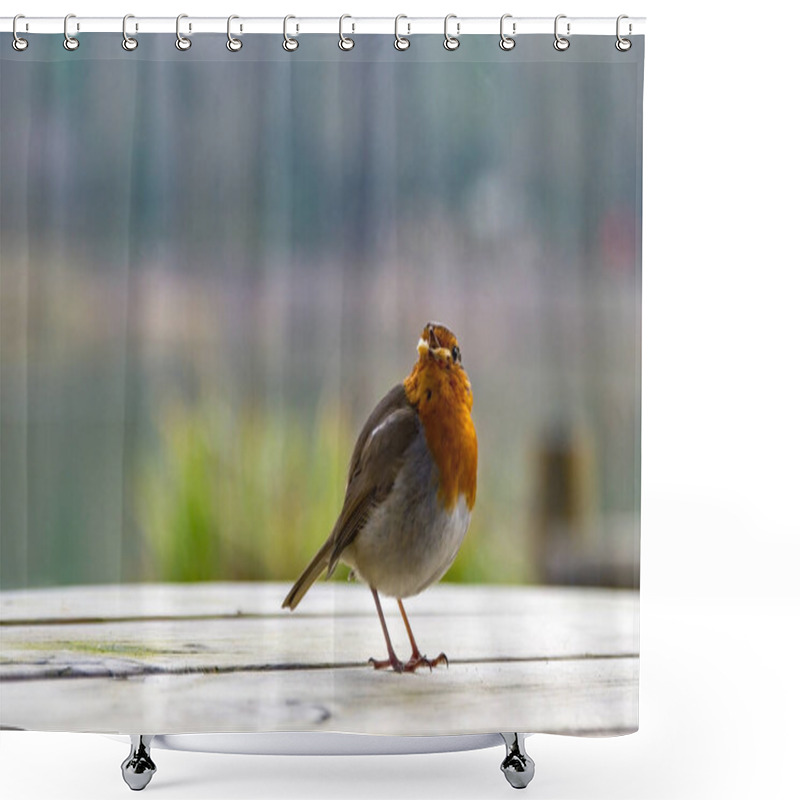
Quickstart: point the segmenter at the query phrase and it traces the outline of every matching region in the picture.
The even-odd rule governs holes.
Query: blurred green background
[[[253,37],[243,59],[174,55],[174,37],[149,37],[147,51],[125,54],[115,37],[96,36],[97,46],[65,55],[56,36],[41,61],[4,60],[0,83],[0,276],[0,587],[119,581],[293,580],[327,535],[339,511],[350,453],[361,424],[380,397],[412,368],[418,336],[427,320],[441,320],[458,334],[474,390],[479,449],[478,495],[472,526],[447,580],[638,586],[640,366],[640,61],[609,62],[607,40],[582,39],[582,56],[551,54],[553,42],[520,41],[511,60],[491,37],[473,37],[456,61],[432,37],[397,55],[383,37],[361,37],[353,54],[341,55],[326,37],[305,37],[297,58],[285,59],[274,37]]]

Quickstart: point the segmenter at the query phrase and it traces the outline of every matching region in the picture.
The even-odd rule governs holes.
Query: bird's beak
[[[430,355],[439,361],[447,361],[450,354],[450,351],[443,347],[436,334],[433,325],[426,327],[418,343],[417,348],[420,359]]]

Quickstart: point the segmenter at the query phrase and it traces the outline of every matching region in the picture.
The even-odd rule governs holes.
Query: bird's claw
[[[431,660],[426,657],[419,654],[413,655],[411,659],[404,666],[404,671],[414,672],[419,666],[428,666],[431,671],[437,666],[443,663],[449,668],[449,661],[445,653],[440,653],[437,657]]]
[[[390,667],[396,672],[400,672],[404,671],[404,664],[395,657],[383,660],[378,660],[372,657],[369,659],[369,663],[377,670],[386,669]]]
[[[432,672],[433,668],[443,663],[449,668],[449,661],[445,653],[441,653],[432,660],[416,652],[405,664],[396,657],[383,660],[378,660],[374,658],[369,658],[369,663],[377,670],[391,668],[396,672],[415,672],[418,667],[423,666],[427,666]]]

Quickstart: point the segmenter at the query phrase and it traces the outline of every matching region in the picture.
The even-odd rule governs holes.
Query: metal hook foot
[[[130,735],[131,741],[131,750],[129,756],[121,763],[122,776],[128,786],[135,791],[139,791],[145,788],[149,783],[157,768],[150,755],[150,745],[153,735]]]
[[[506,757],[501,764],[501,769],[510,785],[515,789],[524,789],[534,777],[535,769],[535,764],[525,751],[523,734],[515,733],[501,733],[506,746]]]

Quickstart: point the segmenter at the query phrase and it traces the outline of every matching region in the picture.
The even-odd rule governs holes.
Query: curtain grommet
[[[127,32],[127,20],[136,18],[131,14],[127,14],[123,17],[122,26],[122,40],[121,45],[124,50],[131,52],[137,48],[139,43],[137,39],[128,35]]]
[[[28,40],[19,36],[17,29],[17,21],[20,19],[25,19],[25,15],[19,14],[14,16],[12,26],[12,35],[13,33],[12,46],[16,52],[23,52],[28,48],[29,44]]]
[[[555,37],[553,45],[557,51],[562,52],[566,51],[570,45],[569,39],[561,35],[558,29],[560,20],[568,17],[564,14],[560,14],[555,17],[554,26],[554,35]],[[571,23],[567,21],[567,36],[569,36],[571,32]]]
[[[399,21],[402,19],[407,19],[407,15],[401,14],[395,18],[395,38],[394,45],[395,49],[402,52],[408,50],[411,43],[409,38],[400,36],[399,31]],[[410,36],[410,23],[407,23],[407,36]]]
[[[183,36],[180,30],[180,23],[183,18],[188,18],[188,14],[179,14],[176,19],[176,40],[175,45],[178,50],[184,52],[188,50],[192,45],[192,41],[187,37]],[[190,26],[190,32],[191,30],[191,24]]]
[[[229,51],[234,53],[240,51],[243,46],[242,40],[233,36],[231,32],[231,24],[234,19],[239,19],[238,15],[230,15],[227,22],[227,39],[226,46]],[[240,30],[241,32],[241,25]]]
[[[354,39],[345,36],[343,32],[343,24],[345,19],[352,19],[351,15],[345,14],[339,18],[339,40],[338,45],[341,50],[347,52],[353,49],[355,44]],[[354,24],[352,24],[352,31],[356,30]]]
[[[615,47],[620,52],[628,52],[632,46],[632,40],[625,38],[621,35],[621,20],[630,18],[625,14],[618,16],[616,23],[616,38]],[[628,27],[628,35],[631,35],[632,30],[632,26],[629,22]]]
[[[516,45],[516,41],[513,37],[516,33],[516,23],[512,23],[512,35],[509,35],[504,32],[504,24],[506,19],[512,19],[512,14],[503,14],[500,19],[500,37],[499,46],[503,51],[507,52],[513,49]]]
[[[64,37],[63,48],[71,52],[77,50],[80,45],[78,38],[71,36],[68,30],[68,24],[70,19],[76,18],[76,14],[67,14],[64,19]],[[79,24],[77,24],[77,29],[79,32]]]
[[[284,40],[282,44],[283,49],[288,52],[293,52],[297,50],[299,46],[299,39],[288,35],[288,22],[292,19],[296,19],[296,17],[292,15],[288,15],[284,17],[283,34]],[[299,32],[299,24],[296,27],[296,32]]]
[[[460,24],[457,20],[456,27],[456,35],[454,36],[448,32],[448,24],[450,19],[457,19],[457,15],[453,14],[447,14],[444,20],[444,38],[443,45],[445,49],[451,52],[457,50],[460,45],[460,41],[458,37],[460,33]]]

